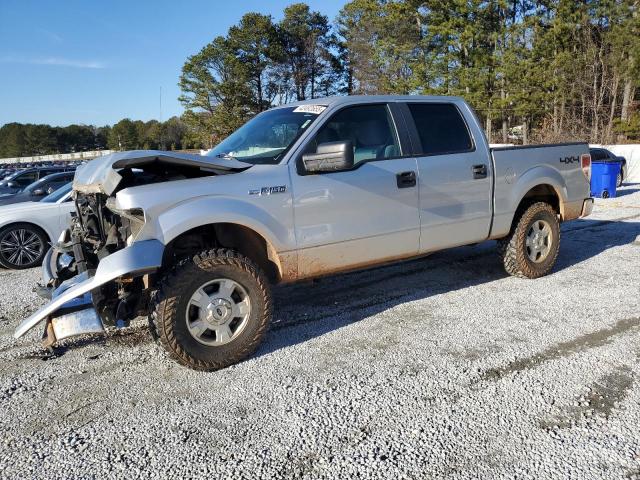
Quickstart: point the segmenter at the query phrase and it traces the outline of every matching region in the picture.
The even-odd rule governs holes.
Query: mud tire
[[[557,214],[549,204],[542,202],[536,202],[523,211],[513,228],[509,236],[498,241],[498,252],[503,261],[506,272],[513,276],[532,279],[541,277],[549,273],[555,264],[559,252],[560,240],[560,228]],[[537,263],[531,260],[527,253],[526,240],[528,232],[532,224],[538,220],[544,220],[551,226],[552,236],[551,250],[543,262]]]
[[[193,257],[180,262],[161,280],[159,289],[152,299],[152,310],[149,318],[152,335],[173,360],[192,369],[202,371],[213,371],[238,363],[252,354],[257,348],[265,334],[271,321],[273,304],[271,291],[265,275],[252,261],[236,252],[228,249],[214,249],[201,252]],[[198,287],[209,280],[222,277],[229,278],[242,285],[249,295],[252,306],[247,325],[237,337],[227,344],[216,346],[204,345],[195,340],[188,331],[185,318],[189,298]]]

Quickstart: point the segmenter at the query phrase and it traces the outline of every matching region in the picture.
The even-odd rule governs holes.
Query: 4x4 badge
[[[257,189],[253,189],[249,190],[249,195],[268,195],[280,193],[284,193],[286,190],[286,185],[279,185],[281,186],[264,187]]]
[[[568,164],[581,161],[580,160],[580,158],[575,156],[569,156],[562,158],[561,156],[560,161],[562,163]]]

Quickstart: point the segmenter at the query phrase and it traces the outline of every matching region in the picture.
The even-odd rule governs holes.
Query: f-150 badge
[[[284,193],[286,190],[286,185],[280,185],[282,186],[263,187],[259,189],[253,189],[249,190],[249,195],[268,195],[280,193]]]

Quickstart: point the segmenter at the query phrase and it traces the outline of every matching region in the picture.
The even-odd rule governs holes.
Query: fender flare
[[[495,205],[493,221],[490,238],[494,239],[501,238],[509,233],[519,206],[529,191],[538,186],[547,185],[552,188],[559,200],[560,214],[564,214],[565,203],[567,199],[567,193],[564,180],[560,172],[548,166],[536,166],[526,171],[518,177],[515,183],[507,192],[505,196],[500,198],[495,198]]]
[[[248,228],[259,234],[276,252],[287,251],[287,245],[294,245],[293,232],[266,211],[251,203],[224,197],[200,197],[181,203],[157,216],[155,228],[157,232],[161,232],[163,245],[166,245],[183,233],[198,227],[219,223],[228,223],[237,224]]]
[[[559,200],[560,208],[562,213],[563,205],[567,200],[568,194],[563,177],[558,171],[548,166],[543,166],[534,167],[520,175],[516,183],[511,191],[510,200],[510,208],[514,213],[528,192],[537,186],[546,185],[550,186],[555,192]]]

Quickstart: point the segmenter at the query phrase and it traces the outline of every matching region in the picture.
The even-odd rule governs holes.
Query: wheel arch
[[[272,283],[278,283],[291,277],[292,273],[290,267],[287,263],[287,256],[281,256],[276,250],[272,242],[266,236],[250,226],[235,222],[216,222],[199,225],[182,231],[165,244],[162,266],[167,268],[175,259],[191,255],[208,248],[226,248],[235,250],[250,259],[262,269]]]
[[[297,258],[294,233],[292,225],[293,218],[282,220],[258,205],[248,202],[226,197],[199,197],[179,204],[168,210],[157,215],[149,225],[149,231],[145,233],[151,238],[160,239],[168,251],[165,255],[165,260],[170,260],[175,251],[185,245],[185,241],[192,242],[191,253],[200,248],[222,247],[234,249],[251,259],[266,271],[271,282],[296,280],[297,274]]]
[[[510,231],[512,231],[522,214],[533,204],[539,202],[543,202],[548,204],[552,207],[556,214],[562,218],[564,213],[564,203],[561,195],[556,187],[549,183],[540,183],[528,189],[521,197],[515,208],[513,217],[511,223]]]

